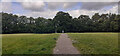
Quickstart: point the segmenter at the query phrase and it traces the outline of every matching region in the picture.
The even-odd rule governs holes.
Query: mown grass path
[[[57,41],[56,47],[54,48],[53,53],[56,54],[80,54],[78,50],[72,45],[72,40],[71,42],[70,37],[69,39],[67,34],[61,34]]]

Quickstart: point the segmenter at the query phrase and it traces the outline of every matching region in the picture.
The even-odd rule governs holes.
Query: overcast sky
[[[2,10],[0,10],[0,11],[16,14],[20,16],[23,15],[30,17],[30,16],[33,17],[38,17],[53,18],[59,10],[60,11],[68,12],[71,16],[76,17],[80,16],[81,14],[85,15],[89,15],[90,17],[95,13],[101,13],[99,14],[106,13],[118,13],[118,3],[116,2],[48,2],[40,1],[34,2],[29,0],[28,2],[28,0],[24,0],[24,2],[22,1],[23,2],[19,2],[20,0],[15,1],[13,2],[13,0],[12,1],[10,0],[8,1],[10,2],[3,2],[5,1],[7,0],[5,0],[1,2],[0,4],[0,8],[2,8]]]

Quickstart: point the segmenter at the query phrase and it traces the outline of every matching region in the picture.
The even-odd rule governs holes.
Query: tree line
[[[0,14],[2,15],[1,19],[2,17],[2,32],[3,34],[10,33],[52,33],[56,32],[61,33],[62,31],[67,32],[119,32],[120,30],[118,29],[120,29],[119,25],[120,27],[119,21],[120,23],[120,15],[118,14],[110,14],[112,13],[106,14],[102,14],[100,15],[99,13],[95,13],[91,18],[87,15],[81,15],[77,18],[73,18],[73,17],[69,15],[70,14],[62,11],[59,11],[53,19],[48,19],[41,17],[36,18],[32,17],[20,16],[6,13],[2,12]]]

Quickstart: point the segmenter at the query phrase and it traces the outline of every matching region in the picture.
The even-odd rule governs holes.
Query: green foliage
[[[29,18],[25,16],[19,16],[11,14],[5,13],[1,12],[3,13],[1,13],[0,14],[2,14],[2,31],[3,29],[2,33],[54,33],[55,31],[58,32],[63,32],[61,31],[68,32],[102,32],[100,31],[107,32],[119,32],[120,30],[119,31],[120,27],[119,28],[120,24],[120,23],[117,22],[120,22],[120,15],[114,14],[103,14],[99,15],[99,13],[95,13],[91,18],[87,15],[81,15],[77,18],[72,18],[72,16],[68,15],[70,14],[65,12],[59,11],[53,19],[48,19],[41,17],[36,18],[30,17]]]
[[[74,46],[79,50],[81,54],[118,54],[118,33],[68,33],[70,38],[72,39],[73,43]]]
[[[67,13],[61,11],[56,14],[56,15],[53,19],[55,27],[55,29],[59,32],[61,32],[63,29],[65,32],[69,32],[71,28],[72,23],[71,25],[72,19],[72,17]]]
[[[52,20],[48,19],[50,20],[41,17],[35,18],[32,17],[28,18],[25,16],[19,16],[6,13],[2,13],[2,28],[3,32],[1,33],[53,33],[54,31],[54,24],[53,26]]]

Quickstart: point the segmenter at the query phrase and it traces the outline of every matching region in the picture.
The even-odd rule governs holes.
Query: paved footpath
[[[72,45],[72,42],[70,38],[69,39],[67,34],[61,34],[57,41],[56,47],[54,48],[53,53],[54,54],[80,54],[78,50]]]

